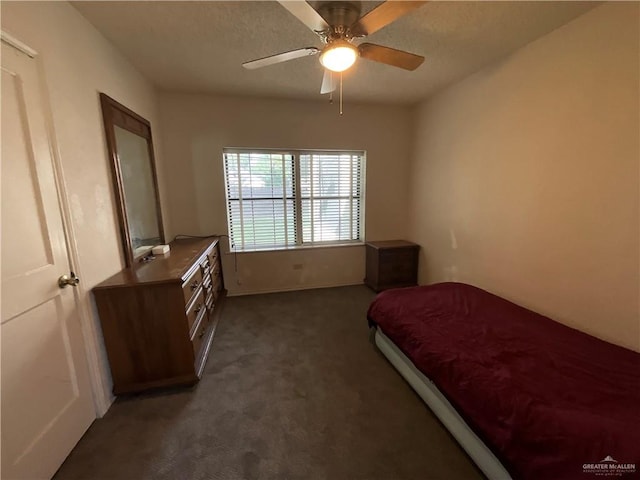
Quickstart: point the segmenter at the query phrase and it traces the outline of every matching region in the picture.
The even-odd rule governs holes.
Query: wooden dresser
[[[420,246],[416,244],[402,240],[393,240],[389,241],[374,241],[366,243],[366,275],[364,283],[377,292],[387,289],[404,287],[417,285],[417,279],[418,257]]]
[[[170,254],[157,256],[154,260],[127,268],[96,286],[93,290],[101,323],[113,380],[113,394],[134,392],[160,387],[195,384],[202,375],[209,352],[225,295],[217,237],[204,239],[176,240],[170,244]]]

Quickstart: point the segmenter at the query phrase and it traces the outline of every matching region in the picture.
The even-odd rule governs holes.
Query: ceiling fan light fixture
[[[319,59],[321,64],[326,68],[334,72],[341,72],[346,70],[354,64],[359,54],[357,48],[348,42],[342,41],[336,41],[326,47],[321,54]]]

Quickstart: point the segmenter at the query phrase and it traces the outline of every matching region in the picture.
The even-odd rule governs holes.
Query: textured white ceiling
[[[319,93],[323,71],[316,57],[307,57],[252,71],[240,67],[245,61],[306,46],[322,46],[319,38],[279,4],[271,1],[192,1],[137,2],[89,1],[73,2],[74,6],[144,74],[162,89],[170,91],[297,98],[323,99]],[[426,56],[425,64],[412,72],[360,59],[344,77],[344,95],[350,101],[409,104],[424,99],[443,87],[457,81],[597,6],[597,2],[458,1],[454,2],[430,2],[418,10],[367,37],[366,41],[405,50]],[[364,12],[381,2],[362,2]]]

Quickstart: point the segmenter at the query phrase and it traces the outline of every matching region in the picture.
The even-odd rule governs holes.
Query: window
[[[266,150],[224,149],[224,161],[230,241],[233,249],[240,251],[354,242],[360,242],[363,237],[363,224],[364,152],[336,151],[286,151]]]

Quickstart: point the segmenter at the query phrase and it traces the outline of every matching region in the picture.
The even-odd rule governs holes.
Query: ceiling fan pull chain
[[[330,93],[329,102],[331,104],[333,104],[333,93],[334,89],[333,84],[334,86],[334,81],[333,72],[331,71],[329,71],[330,77],[330,81],[331,89]]]
[[[341,117],[343,114],[343,75],[341,71],[340,74],[340,80],[339,99],[339,113]]]

